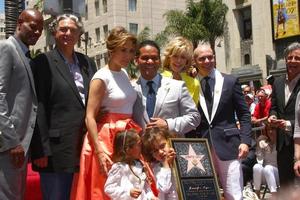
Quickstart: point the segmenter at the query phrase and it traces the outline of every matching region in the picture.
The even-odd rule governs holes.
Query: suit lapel
[[[140,98],[139,106],[143,112],[143,116],[144,120],[146,123],[150,122],[149,116],[148,115],[146,111],[146,103],[144,99],[142,90],[141,81],[139,78],[138,81],[137,81],[135,86],[134,86],[137,92],[138,96],[139,100]]]
[[[162,108],[163,103],[164,103],[165,98],[167,95],[170,89],[170,84],[171,84],[168,79],[164,78],[160,75],[160,79],[159,83],[156,97],[156,101],[154,111],[153,116],[158,116],[159,113]]]
[[[63,59],[59,53],[57,49],[55,49],[52,54],[55,64],[55,66],[57,70],[66,81],[69,85],[73,91],[75,95],[82,105],[83,107],[84,105],[81,98],[78,90],[73,77],[71,73],[70,74],[69,66],[65,63]]]
[[[208,110],[207,107],[201,84],[200,85],[201,90],[200,91],[200,105],[206,118],[210,125],[216,113],[219,103],[222,92],[224,78],[219,71],[215,70],[215,81],[214,92],[213,105],[212,109],[211,118],[209,118]]]
[[[36,94],[34,80],[32,72],[28,59],[25,55],[20,46],[17,40],[12,36],[11,36],[7,39],[9,40],[13,43],[16,49],[18,54],[19,54],[19,56],[23,63],[27,72],[30,82],[32,90],[33,90],[34,96],[36,96]]]
[[[299,78],[298,82],[297,82],[295,87],[292,92],[286,105],[284,106],[287,107],[288,107],[288,106],[292,101],[295,97],[296,99],[300,86],[299,87],[300,83],[300,80]]]
[[[90,79],[89,75],[91,72],[89,71],[90,67],[89,68],[88,62],[82,54],[75,53],[78,59],[79,63],[80,70],[83,78],[84,89],[85,95],[85,99],[89,98],[88,97],[87,94],[88,96],[88,91]]]
[[[224,78],[220,72],[216,70],[215,73],[215,82],[214,93],[213,104],[211,117],[211,121],[213,121],[215,115],[220,101],[220,96],[221,98],[222,91],[224,80]]]
[[[280,97],[276,99],[278,100],[277,105],[279,106],[281,107],[279,108],[283,110],[285,107],[285,77],[286,76],[282,77],[281,81],[277,82],[280,83],[275,86],[279,89],[275,90],[278,92],[277,96]]]

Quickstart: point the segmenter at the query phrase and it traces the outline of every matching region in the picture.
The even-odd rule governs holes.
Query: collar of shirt
[[[15,36],[17,35],[12,36],[14,37],[20,46],[24,54],[25,55],[29,50],[29,48],[17,37]]]
[[[149,81],[153,81],[153,85],[152,85],[155,92],[156,93],[157,93],[158,87],[161,79],[161,75],[157,73],[157,74],[152,80],[148,80],[144,79],[141,75],[140,79],[141,81],[142,91],[144,96],[147,96],[149,89],[148,85],[147,87],[147,82]]]
[[[59,53],[63,59],[66,65],[67,63],[68,66],[73,65],[79,66],[79,62],[77,57],[75,53],[76,52],[73,52],[73,56],[72,54],[74,61],[74,63],[69,63],[68,61],[60,50],[58,50]]]
[[[215,80],[215,73],[216,69],[214,68],[213,68],[208,75],[208,77],[209,77],[213,80]],[[199,82],[205,77],[203,76],[202,76],[199,74],[198,76]]]
[[[300,78],[300,72],[293,80],[289,81],[288,80],[288,76],[286,76],[286,84],[289,85],[289,86],[294,88]]]

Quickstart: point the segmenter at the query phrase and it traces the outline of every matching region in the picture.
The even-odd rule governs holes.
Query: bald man
[[[187,137],[196,137],[207,138],[211,147],[213,158],[213,162],[220,179],[221,185],[224,191],[225,200],[242,200],[243,180],[241,160],[247,156],[251,142],[251,120],[249,111],[242,92],[241,87],[236,77],[219,72],[216,68],[216,64],[214,52],[209,45],[203,44],[197,47],[194,52],[194,60],[199,72],[198,76],[201,84],[200,101],[198,109],[201,115],[201,122],[197,129],[196,133],[191,135],[187,134]],[[236,124],[235,113],[240,124],[240,128],[238,128]]]
[[[32,9],[28,9],[23,11],[20,15],[17,22],[17,27],[14,35],[5,40],[0,43],[0,129],[0,200],[19,200],[24,199],[27,166],[28,150],[35,125],[37,108],[37,101],[32,72],[29,63],[30,59],[29,52],[29,46],[35,44],[41,35],[43,28],[43,18],[40,12]]]

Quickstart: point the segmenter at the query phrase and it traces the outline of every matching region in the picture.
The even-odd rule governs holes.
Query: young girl
[[[115,137],[114,144],[113,159],[114,163],[108,174],[108,177],[104,187],[105,193],[113,200],[132,200],[147,200],[145,199],[158,200],[154,196],[151,190],[147,181],[147,174],[144,167],[143,163],[139,159],[141,155],[141,140],[138,134],[134,131],[130,130],[126,130],[117,134]]]
[[[170,138],[170,134],[168,130],[159,128],[157,127],[146,129],[146,131],[142,138],[142,152],[144,157],[147,161],[151,162],[151,166],[156,180],[156,185],[159,191],[159,197],[158,195],[159,200],[177,200],[178,196],[176,190],[175,181],[173,175],[171,171],[171,166],[173,162],[175,157],[175,153],[174,149],[169,147],[168,140]]]
[[[277,163],[276,139],[267,129],[267,135],[260,135],[257,140],[256,154],[258,163],[254,165],[253,170],[253,180],[255,193],[257,194],[258,198],[260,198],[260,191],[262,182],[264,181],[266,182],[271,193],[273,196],[277,191],[277,189],[279,185],[279,177]]]

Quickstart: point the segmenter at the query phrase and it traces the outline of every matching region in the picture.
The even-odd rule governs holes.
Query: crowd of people
[[[42,195],[44,200],[107,200],[111,199],[170,200],[178,199],[174,174],[172,169],[176,153],[169,143],[170,137],[206,138],[209,144],[212,159],[225,200],[243,200],[243,188],[248,181],[253,183],[253,189],[260,199],[261,184],[266,184],[274,198],[280,199],[284,192],[299,185],[300,167],[300,130],[299,126],[300,100],[298,93],[300,86],[300,43],[291,43],[284,52],[287,70],[286,75],[276,78],[272,86],[264,86],[256,90],[248,85],[241,86],[237,77],[220,72],[216,64],[215,54],[210,45],[201,42],[195,50],[190,41],[182,37],[176,37],[167,44],[161,58],[160,48],[152,39],[138,42],[137,37],[118,25],[111,30],[106,40],[106,44],[109,56],[107,65],[97,70],[94,61],[87,56],[75,51],[74,47],[84,30],[81,21],[73,14],[64,14],[57,16],[49,26],[56,44],[53,50],[41,54],[32,59],[29,55],[29,47],[37,42],[43,30],[43,16],[38,10],[28,9],[23,11],[19,17],[15,34],[0,43],[0,118],[0,200],[23,200],[25,191],[27,166],[30,159],[34,171],[39,172]],[[131,81],[125,69],[131,62],[135,63],[141,76],[136,80]],[[254,128],[259,128],[259,133],[254,133]]]

